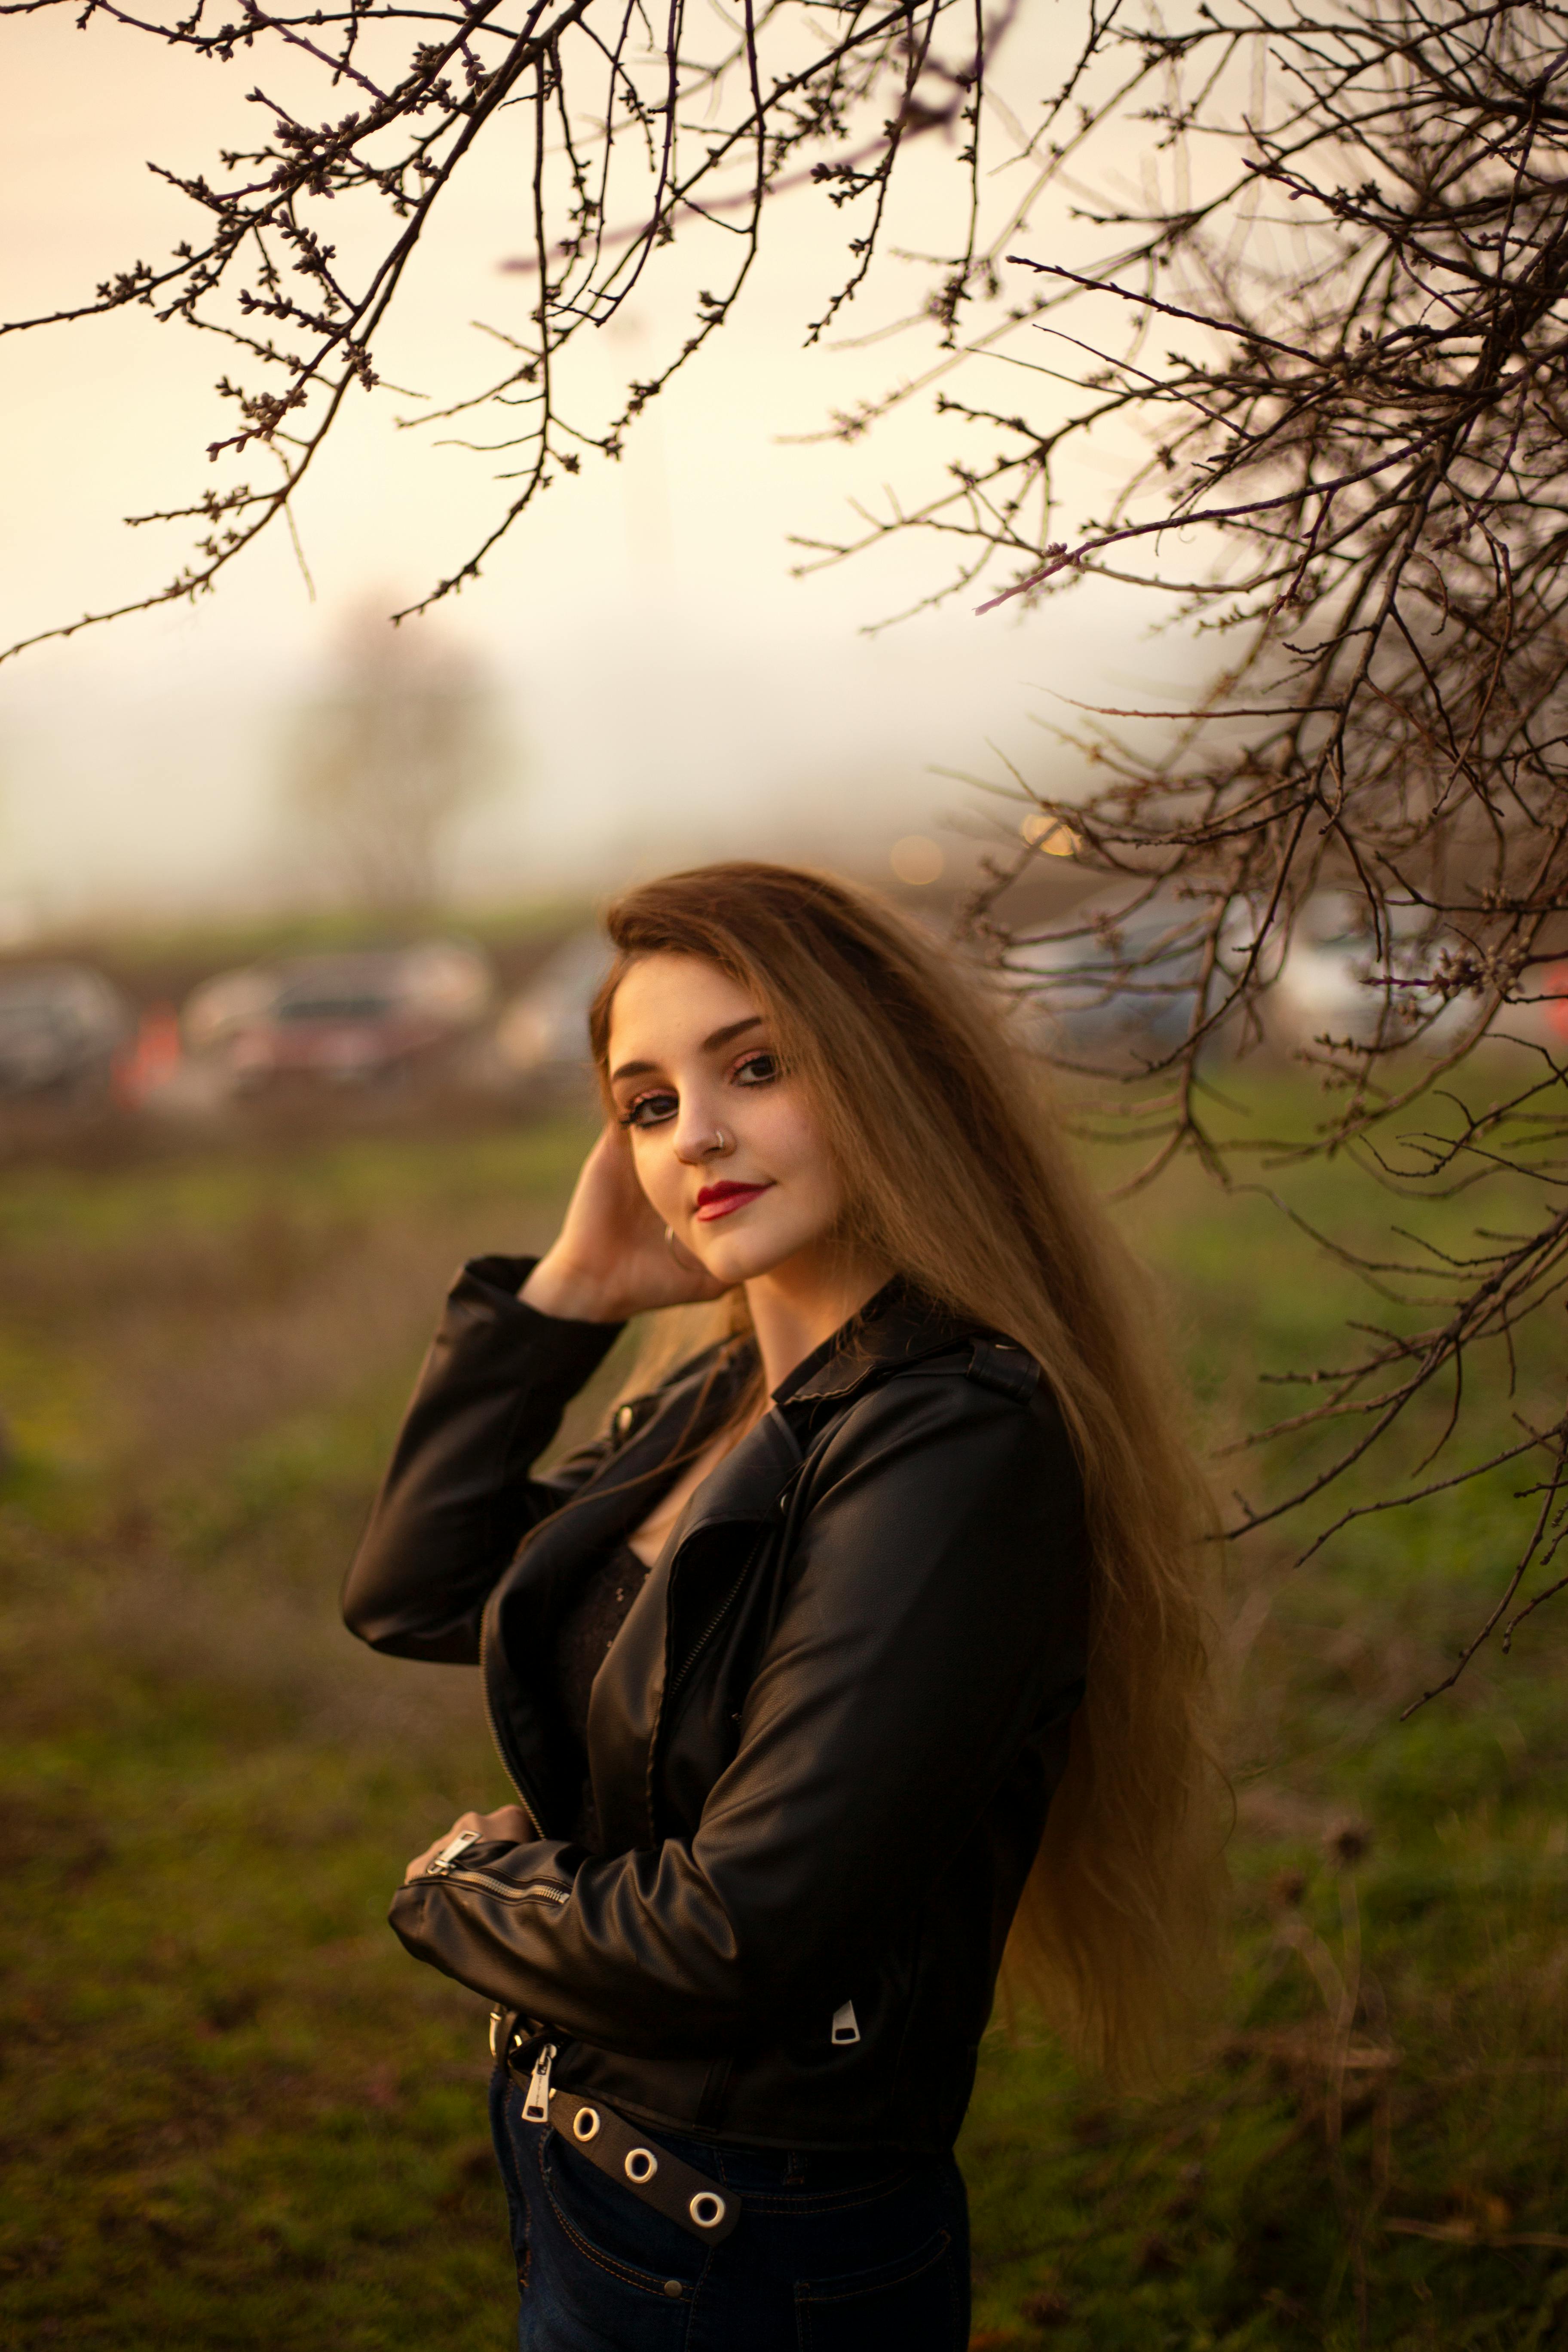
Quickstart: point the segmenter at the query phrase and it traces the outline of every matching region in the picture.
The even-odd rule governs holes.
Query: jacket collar
[[[720,1523],[763,1520],[776,1508],[824,1415],[818,1408],[831,1408],[830,1418],[855,1394],[905,1367],[963,1343],[978,1327],[942,1311],[895,1279],[790,1372],[773,1392],[773,1407],[708,1478],[672,1535],[669,1553],[684,1549],[699,1532]]]
[[[897,1276],[795,1368],[773,1391],[773,1402],[781,1408],[845,1399],[892,1372],[957,1346],[978,1332],[980,1326],[927,1299],[901,1277]]]
[[[833,1417],[853,1395],[902,1368],[959,1345],[979,1328],[927,1300],[896,1278],[789,1373],[773,1392],[773,1407],[709,1476],[671,1533],[662,1559],[668,1562],[701,1531],[720,1524],[764,1521],[776,1508],[822,1420]],[[530,1538],[494,1599],[520,1601],[523,1585],[550,1618],[556,1612],[561,1574],[574,1579],[581,1559],[624,1537],[645,1515],[668,1482],[659,1474],[677,1445],[699,1446],[727,1412],[750,1363],[749,1351],[719,1348],[692,1361],[661,1395],[650,1417],[565,1509],[546,1518]]]

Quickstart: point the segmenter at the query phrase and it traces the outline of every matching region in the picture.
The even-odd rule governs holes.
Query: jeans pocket
[[[955,2274],[956,2253],[952,2234],[945,2227],[899,2258],[861,2270],[795,2284],[798,2352],[868,2352],[870,2347],[899,2347],[899,2352],[953,2352],[963,2342],[963,2303]]]
[[[616,2291],[660,2308],[684,2324],[693,2288],[703,2267],[707,2250],[665,2216],[643,2204],[630,2190],[611,2180],[552,2131],[540,2136],[535,2158],[540,2191],[567,2269],[596,2306]],[[538,2231],[533,2232],[533,2250],[537,2257]]]

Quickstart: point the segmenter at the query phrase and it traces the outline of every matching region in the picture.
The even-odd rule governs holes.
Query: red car
[[[290,1076],[308,1076],[342,1084],[365,1083],[398,1074],[471,1025],[486,1010],[493,989],[489,967],[478,951],[453,943],[437,942],[406,950],[361,951],[297,960],[272,970],[224,976],[198,992],[186,1010],[185,1029],[194,1047],[221,1053],[237,1084],[251,1086]]]

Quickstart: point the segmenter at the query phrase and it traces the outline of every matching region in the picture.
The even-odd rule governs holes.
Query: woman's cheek
[[[672,1224],[682,1213],[679,1168],[669,1152],[660,1150],[654,1142],[634,1143],[634,1169],[641,1190],[661,1223]]]
[[[773,1097],[755,1122],[755,1140],[775,1176],[809,1185],[829,1177],[826,1153],[815,1125],[803,1106],[784,1095]]]
[[[780,1120],[772,1142],[772,1161],[775,1174],[786,1180],[798,1203],[826,1219],[837,1213],[840,1190],[830,1160],[814,1125],[799,1108],[791,1107]]]

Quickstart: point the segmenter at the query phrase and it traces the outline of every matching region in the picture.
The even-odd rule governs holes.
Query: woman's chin
[[[793,1236],[782,1243],[771,1236],[738,1234],[704,1237],[700,1255],[701,1264],[712,1278],[731,1287],[764,1277],[799,1252],[799,1238]]]
[[[702,1252],[700,1262],[711,1279],[723,1285],[726,1289],[736,1287],[765,1273],[773,1262],[764,1253],[761,1261],[755,1253],[742,1249],[722,1246]]]

